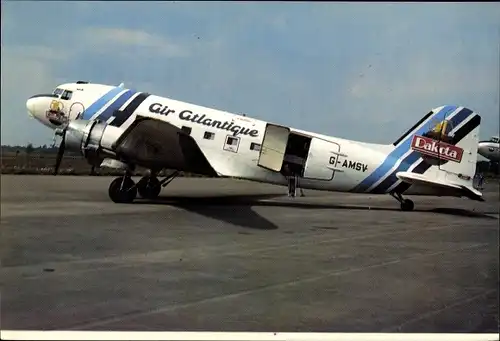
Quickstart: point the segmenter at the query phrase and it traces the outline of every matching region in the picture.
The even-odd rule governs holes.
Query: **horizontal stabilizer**
[[[461,189],[460,185],[440,181],[436,179],[432,179],[421,174],[409,172],[398,172],[396,175],[398,179],[411,184],[416,184],[437,187],[452,188]]]
[[[466,194],[464,195],[473,200],[481,201],[485,201],[483,197],[482,198],[482,193],[477,190],[473,188],[465,187],[467,186],[459,185]]]
[[[422,186],[426,186],[435,188],[450,189],[455,189],[459,191],[464,196],[474,200],[481,201],[485,201],[482,197],[482,193],[473,188],[468,187],[461,184],[458,184],[447,181],[441,181],[437,179],[433,179],[421,174],[409,172],[398,172],[396,175],[398,179],[408,183]]]

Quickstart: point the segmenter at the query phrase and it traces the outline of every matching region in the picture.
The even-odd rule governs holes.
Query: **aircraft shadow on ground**
[[[206,217],[238,226],[248,228],[264,230],[273,230],[278,229],[278,226],[252,210],[252,206],[256,206],[259,202],[258,200],[272,199],[281,196],[275,194],[273,195],[236,195],[220,196],[200,197],[170,196],[160,197],[155,200],[138,200],[134,203],[141,204],[154,204],[167,205],[180,208]]]
[[[214,219],[226,222],[234,225],[256,229],[269,230],[277,229],[279,227],[273,223],[252,210],[252,207],[283,207],[303,209],[357,210],[388,211],[400,211],[399,204],[395,201],[394,207],[357,206],[349,205],[308,203],[290,200],[288,201],[260,201],[262,200],[279,198],[288,199],[282,195],[276,194],[268,194],[266,195],[233,195],[201,197],[173,196],[162,196],[153,201],[140,199],[134,202],[138,204],[151,204],[168,205],[176,207]],[[480,212],[476,212],[468,210],[455,208],[435,208],[433,209],[416,209],[412,212],[401,212],[405,214],[412,214],[422,212],[442,214],[457,216],[499,220],[498,219]]]

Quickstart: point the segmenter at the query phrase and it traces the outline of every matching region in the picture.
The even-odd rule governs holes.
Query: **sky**
[[[466,106],[482,115],[481,138],[487,138],[499,132],[500,3],[413,3],[257,2],[105,2],[65,1],[57,2],[3,1],[1,15],[1,144],[51,144],[53,132],[28,116],[25,100],[33,94],[51,92],[58,84],[80,80],[117,85],[122,82],[128,87],[179,100],[224,110],[332,136],[377,143],[391,143],[430,110],[441,105],[452,104]]]

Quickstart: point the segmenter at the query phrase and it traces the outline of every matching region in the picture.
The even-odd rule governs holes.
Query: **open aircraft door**
[[[327,181],[332,180],[336,171],[343,171],[335,168],[335,164],[330,163],[331,157],[335,161],[340,154],[340,146],[339,144],[322,139],[313,137],[311,141],[309,151],[304,170],[304,179],[324,180]]]
[[[267,124],[258,160],[258,166],[278,172],[282,171],[281,170],[288,141],[290,129],[286,127],[271,124]]]

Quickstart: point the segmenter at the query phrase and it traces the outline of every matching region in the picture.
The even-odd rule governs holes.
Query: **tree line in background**
[[[34,153],[51,154],[57,154],[59,146],[57,145],[53,146],[44,144],[43,145],[36,146],[29,142],[26,146],[16,145],[12,146],[10,145],[2,145],[1,150],[2,154],[16,154],[18,155],[23,153],[29,155]],[[81,154],[69,151],[68,151],[64,154],[73,155],[77,156]]]
[[[26,146],[15,145],[15,146],[1,145],[1,159],[2,163],[1,168],[3,174],[42,174],[49,173],[53,170],[58,149],[58,145],[53,146],[49,145],[44,145],[36,146],[29,142]],[[91,174],[98,175],[112,175],[121,174],[121,171],[110,169],[93,169],[78,152],[66,152],[61,165],[61,175],[67,174],[76,175],[87,175]],[[488,177],[493,177],[498,178],[500,174],[500,164],[487,161],[477,161],[476,173],[480,173]],[[182,175],[186,177],[201,177],[201,175],[184,173]],[[142,174],[144,170],[139,168],[137,172]]]
[[[59,145],[52,146],[48,145],[35,146],[31,142],[25,146],[14,145],[16,146],[4,145],[1,146],[1,170],[2,174],[38,174],[42,175],[47,174],[53,174]],[[66,151],[61,163],[58,174],[61,175],[92,175],[119,176],[123,174],[123,171],[110,168],[91,167],[79,152]],[[180,172],[179,176],[184,177],[207,177],[202,175],[184,172]],[[137,167],[134,175],[142,175],[147,170],[141,167]]]

